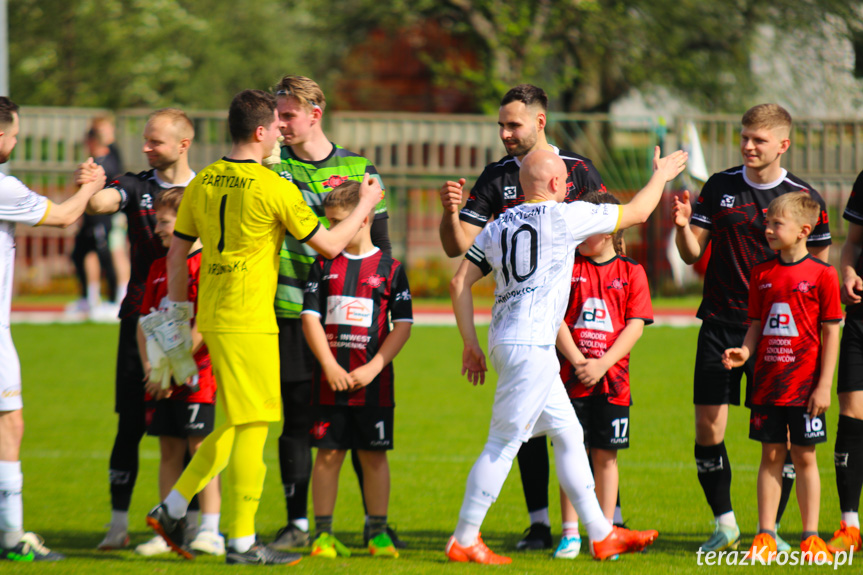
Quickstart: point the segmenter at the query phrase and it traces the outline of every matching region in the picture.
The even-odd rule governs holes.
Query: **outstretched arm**
[[[654,173],[646,186],[636,193],[630,202],[621,207],[621,213],[619,229],[624,229],[639,224],[644,223],[659,203],[666,183],[672,180],[684,170],[688,157],[687,153],[679,150],[663,158],[660,158],[660,147],[656,146],[654,152]]]
[[[320,226],[316,232],[306,242],[310,247],[328,259],[333,259],[343,250],[359,229],[365,218],[370,215],[371,211],[380,201],[382,197],[382,191],[378,179],[365,173],[360,188],[360,200],[358,204],[348,217],[329,229]]]
[[[84,213],[88,203],[95,193],[102,189],[105,184],[105,174],[103,168],[97,165],[89,157],[88,162],[81,164],[76,172],[75,179],[79,186],[75,194],[60,204],[52,204],[45,216],[39,225],[46,226],[65,228],[77,221]]]
[[[459,330],[464,343],[463,359],[461,374],[467,373],[468,380],[475,385],[484,383],[485,374],[487,370],[485,356],[480,346],[476,332],[473,313],[473,302],[471,290],[472,285],[484,276],[479,267],[467,260],[463,260],[456,274],[450,283],[450,293]]]

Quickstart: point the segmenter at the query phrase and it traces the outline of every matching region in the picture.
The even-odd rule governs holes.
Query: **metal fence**
[[[373,160],[387,187],[390,232],[396,256],[403,260],[412,272],[412,286],[419,295],[445,292],[446,280],[457,261],[448,259],[441,250],[437,231],[442,212],[437,192],[444,180],[465,177],[470,187],[485,165],[504,155],[494,116],[387,113],[336,112],[327,114],[325,130],[332,140]],[[607,115],[551,114],[548,131],[551,142],[593,159],[609,190],[625,198],[648,181],[653,145],[661,141],[667,150],[684,141],[684,129],[690,121],[696,128],[709,173],[740,164],[739,139],[739,116],[683,116],[665,119],[652,117],[614,117]],[[71,192],[70,174],[86,156],[84,136],[91,119],[107,110],[23,107],[22,114],[20,141],[8,169],[36,190],[59,202]],[[802,118],[796,120],[790,149],[783,162],[787,168],[822,192],[828,202],[834,236],[843,237],[841,212],[857,173],[863,170],[863,120]],[[19,293],[43,289],[56,277],[72,275],[69,260],[75,230],[53,230],[20,226],[18,232],[19,249],[15,282]],[[669,293],[680,289],[672,280],[665,250],[671,233],[670,194],[648,225],[627,235],[628,252],[646,266],[655,293]],[[189,112],[197,130],[189,161],[198,170],[225,154],[230,146],[225,112]],[[140,148],[148,110],[124,110],[116,113],[117,139],[127,171],[149,169]]]

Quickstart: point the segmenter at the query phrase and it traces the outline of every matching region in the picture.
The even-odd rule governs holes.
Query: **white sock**
[[[594,482],[584,446],[583,431],[580,425],[576,424],[565,429],[553,436],[555,461],[559,482],[575,508],[591,542],[597,542],[606,538],[612,532],[612,526],[604,516],[598,502],[594,489]]]
[[[169,516],[175,519],[180,519],[186,515],[189,503],[177,490],[173,489],[171,491],[164,501],[165,506],[166,505]]]
[[[468,477],[463,503],[459,515],[459,521],[455,531],[457,541],[463,546],[470,546],[474,544],[481,525],[491,505],[497,498],[512,466],[513,460],[523,442],[516,440],[507,442],[490,436],[483,450],[476,461]]]
[[[562,535],[566,537],[579,537],[579,524],[578,520],[573,522],[562,522]]]
[[[23,502],[22,498],[23,478],[20,461],[0,461],[0,537],[0,546],[8,549],[17,545],[24,533],[23,528]]]
[[[124,530],[128,530],[128,519],[129,513],[128,511],[112,510],[111,515],[111,520],[110,522],[112,526],[122,527]]]
[[[734,513],[735,512],[731,511],[715,517],[716,524],[730,527],[737,527],[736,518]]]
[[[307,518],[301,518],[299,519],[295,519],[291,521],[291,525],[292,524],[301,530],[305,532],[309,532],[309,522]]]
[[[200,531],[207,531],[218,534],[219,533],[220,513],[201,513],[201,520]]]
[[[115,301],[117,304],[121,304],[126,294],[126,286],[124,285],[122,286],[118,286],[116,292]]]
[[[842,512],[841,516],[841,520],[845,522],[847,526],[852,526],[860,529],[859,517],[857,512]]]
[[[530,524],[541,523],[545,525],[550,527],[549,511],[547,507],[536,511],[529,512]]]
[[[90,307],[97,307],[100,303],[100,295],[101,287],[100,283],[91,283],[87,285],[87,300]]]
[[[247,551],[252,547],[255,542],[255,534],[247,536],[238,538],[229,539],[229,546],[234,550],[239,553],[243,553]]]

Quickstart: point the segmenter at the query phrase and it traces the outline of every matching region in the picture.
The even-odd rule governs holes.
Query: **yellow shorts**
[[[215,333],[201,333],[209,351],[217,385],[218,403],[224,409],[228,424],[235,425],[262,421],[276,422],[281,420],[282,412],[278,339],[278,334]]]

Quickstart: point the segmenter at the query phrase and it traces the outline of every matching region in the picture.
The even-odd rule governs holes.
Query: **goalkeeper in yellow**
[[[168,315],[183,322],[189,315],[186,258],[196,238],[203,242],[198,301],[197,326],[210,350],[215,378],[219,381],[218,402],[226,412],[226,422],[207,437],[168,496],[148,514],[147,522],[174,551],[190,560],[194,556],[184,547],[185,512],[192,497],[227,466],[226,495],[229,501],[227,564],[293,564],[301,556],[272,550],[257,540],[254,522],[267,471],[262,457],[269,423],[281,420],[277,325],[273,306],[281,246],[285,231],[328,258],[335,258],[357,232],[364,218],[380,200],[382,192],[377,180],[366,176],[360,189],[361,201],[349,217],[328,230],[321,226],[296,187],[260,164],[272,151],[280,134],[275,97],[260,90],[245,90],[234,97],[229,110],[229,127],[233,145],[230,154],[206,168],[188,185],[177,216],[173,240],[167,258],[168,283]]]

